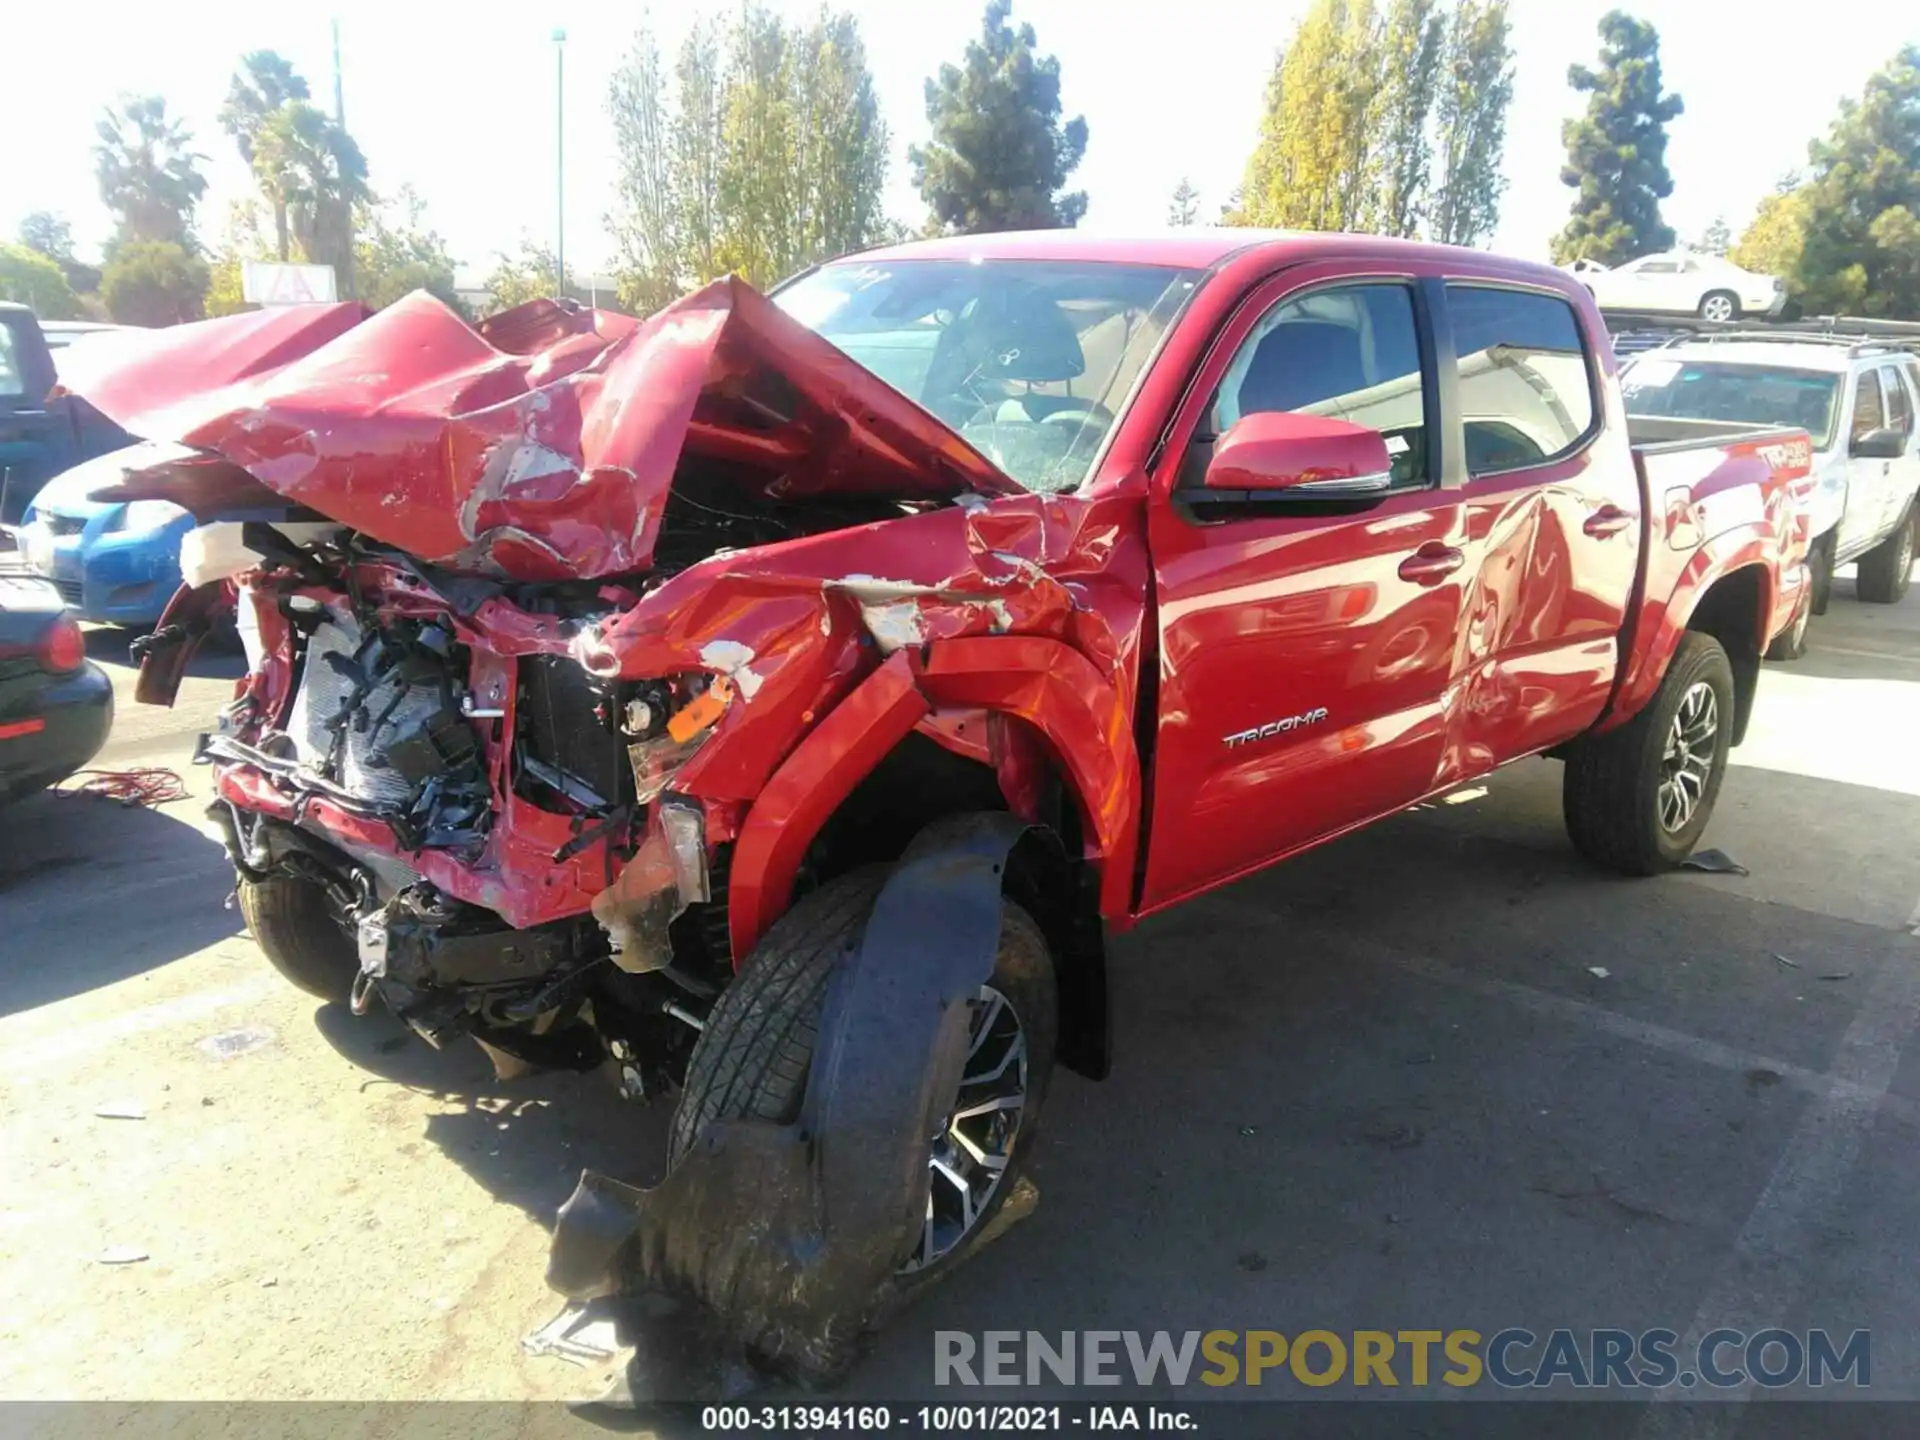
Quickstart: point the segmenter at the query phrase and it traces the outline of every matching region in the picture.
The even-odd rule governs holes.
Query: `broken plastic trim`
[[[639,974],[665,969],[672,964],[673,952],[669,931],[673,921],[692,903],[704,903],[712,897],[707,871],[703,812],[692,802],[667,798],[651,807],[644,835],[636,852],[609,887],[593,897],[590,911],[607,935],[614,963],[630,973]]]
[[[574,1299],[651,1290],[698,1302],[698,1323],[712,1338],[760,1366],[815,1382],[832,1381],[853,1363],[859,1339],[902,1294],[897,1270],[913,1248],[928,1194],[926,1145],[959,1082],[967,1035],[968,1001],[991,976],[999,947],[1003,882],[1010,853],[1031,827],[1008,813],[962,815],[934,823],[917,837],[884,885],[858,948],[847,951],[830,981],[799,1120],[789,1126],[740,1119],[711,1123],[656,1188],[644,1191],[587,1170],[559,1215],[549,1260],[549,1284]],[[662,1399],[696,1399],[708,1380],[696,1372],[633,1378],[632,1393]]]

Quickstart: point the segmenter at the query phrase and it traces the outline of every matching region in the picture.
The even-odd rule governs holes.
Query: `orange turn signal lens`
[[[684,743],[716,724],[726,710],[732,698],[733,686],[725,676],[715,676],[703,693],[693,699],[670,718],[667,725],[667,733],[675,743]]]

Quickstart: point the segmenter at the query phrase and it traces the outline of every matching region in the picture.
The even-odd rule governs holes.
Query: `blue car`
[[[168,501],[97,502],[87,498],[90,492],[116,483],[126,469],[156,463],[180,447],[144,442],[75,465],[45,482],[29,506],[16,537],[28,570],[55,584],[66,604],[83,620],[144,628],[153,625],[181,583],[180,552],[182,539],[196,524],[190,513]]]

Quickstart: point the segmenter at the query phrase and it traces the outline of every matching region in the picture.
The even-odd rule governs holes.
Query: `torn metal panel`
[[[792,1125],[730,1120],[710,1125],[656,1188],[644,1191],[587,1171],[560,1213],[550,1254],[549,1283],[572,1298],[655,1291],[697,1302],[715,1329],[760,1365],[817,1383],[839,1377],[855,1358],[860,1338],[901,1295],[899,1268],[911,1252],[928,1201],[927,1135],[936,1130],[959,1084],[967,1035],[967,1003],[993,974],[1001,928],[1001,883],[1009,855],[1029,827],[1012,816],[987,814],[936,822],[914,842],[879,894],[859,948],[845,957],[829,985],[800,1118]],[[646,1391],[697,1399],[671,1377],[649,1376]]]

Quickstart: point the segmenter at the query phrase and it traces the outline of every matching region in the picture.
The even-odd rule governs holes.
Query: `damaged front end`
[[[1116,896],[1131,873],[1139,783],[1130,730],[1146,568],[1135,501],[1028,493],[947,426],[739,282],[723,281],[641,323],[542,301],[472,327],[423,294],[367,318],[353,306],[258,312],[141,337],[108,368],[67,382],[132,431],[180,445],[106,494],[175,501],[201,521],[182,556],[184,587],[143,653],[139,698],[168,704],[196,643],[231,609],[250,665],[199,756],[214,767],[218,819],[243,885],[308,886],[345,948],[354,1010],[380,1003],[436,1046],[471,1036],[503,1063],[588,1069],[611,1061],[629,1095],[654,1095],[677,1084],[719,994],[833,839],[831,871],[900,855],[907,838],[884,801],[834,825],[825,815],[907,740],[966,772],[942,791],[1014,827],[1060,823]],[[900,1171],[856,1264],[795,1219],[788,1259],[827,1256],[827,1270],[708,1269],[687,1259],[686,1211],[601,1278],[790,1295],[776,1321],[717,1308],[762,1354],[814,1374],[844,1362],[846,1335],[873,1317],[851,1292],[899,1264],[899,1208],[918,1179]],[[839,1083],[809,1088],[809,1115],[896,1151],[926,1119],[889,1102],[858,1119],[855,1085],[904,1082],[905,1049],[885,1039],[888,1012],[947,1056],[956,997],[984,951],[971,944],[963,960],[871,986],[845,1040],[877,1048]],[[743,1135],[724,1164],[674,1167],[713,1225],[741,1221],[752,1192],[712,1199],[744,1163],[790,1171],[791,1217],[819,1201],[814,1185],[868,1187],[852,1167],[824,1182]]]

